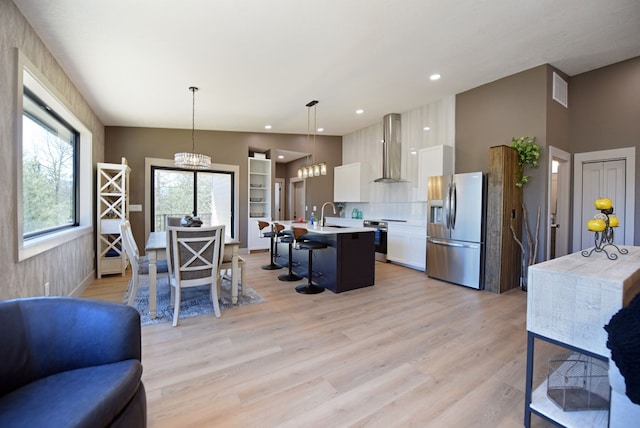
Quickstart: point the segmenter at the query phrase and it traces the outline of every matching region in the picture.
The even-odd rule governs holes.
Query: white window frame
[[[16,49],[17,63],[16,117],[15,156],[16,173],[17,221],[16,235],[17,241],[17,260],[22,261],[72,241],[82,236],[93,233],[92,172],[92,134],[89,130],[71,111],[63,102],[63,98],[54,88],[37,68],[26,56]],[[27,87],[61,117],[79,132],[79,165],[78,178],[79,194],[78,201],[79,215],[78,220],[80,225],[24,240],[23,209],[22,168],[23,160],[22,139],[23,93],[24,87]]]

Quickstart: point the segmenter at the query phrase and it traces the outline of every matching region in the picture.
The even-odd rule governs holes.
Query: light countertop
[[[394,224],[402,226],[422,227],[426,227],[426,222],[422,221],[412,220],[396,220],[384,218],[375,218],[367,217],[366,220],[385,221],[389,224]],[[364,219],[354,219],[347,217],[337,217],[329,216],[325,218],[327,223],[339,222],[348,223],[353,223],[357,222],[362,223]]]
[[[353,233],[370,232],[374,232],[374,229],[370,228],[358,227],[338,227],[330,225],[329,219],[327,219],[328,225],[323,227],[318,224],[310,225],[309,221],[301,223],[292,221],[280,221],[277,223],[284,225],[288,229],[292,227],[297,227],[306,228],[310,232],[321,234],[332,234]]]

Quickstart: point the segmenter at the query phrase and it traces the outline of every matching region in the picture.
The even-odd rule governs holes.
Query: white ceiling
[[[318,99],[317,122],[329,135],[344,135],[380,121],[385,113],[404,112],[449,95],[458,93],[547,62],[571,76],[640,55],[640,0],[627,0],[201,0],[179,1],[139,0],[13,0],[106,126],[191,128],[192,95],[188,87],[197,85],[195,127],[199,129],[305,134],[307,130],[307,102]],[[433,72],[443,76],[435,83],[428,79]],[[365,109],[361,116],[353,113],[359,108]],[[266,124],[273,125],[270,131],[263,130]]]

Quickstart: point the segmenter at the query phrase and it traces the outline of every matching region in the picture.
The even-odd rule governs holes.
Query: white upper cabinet
[[[333,200],[336,202],[368,202],[368,183],[369,179],[366,165],[361,163],[355,163],[339,166],[334,168],[334,196]]]
[[[419,160],[418,201],[427,201],[427,181],[428,177],[433,176],[449,175],[454,173],[453,147],[446,145],[437,146],[420,149],[418,154]]]

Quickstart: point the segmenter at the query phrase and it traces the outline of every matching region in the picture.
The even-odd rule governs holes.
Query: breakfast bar
[[[356,227],[323,226],[288,221],[280,222],[287,229],[294,227],[301,227],[308,230],[306,237],[311,240],[318,241],[326,244],[328,248],[313,252],[313,282],[335,293],[340,293],[346,291],[374,285],[375,279],[375,255],[374,232],[371,228]],[[308,267],[307,252],[293,249],[293,270],[300,275],[305,275]],[[288,244],[277,242],[277,263],[283,266],[288,266]]]

